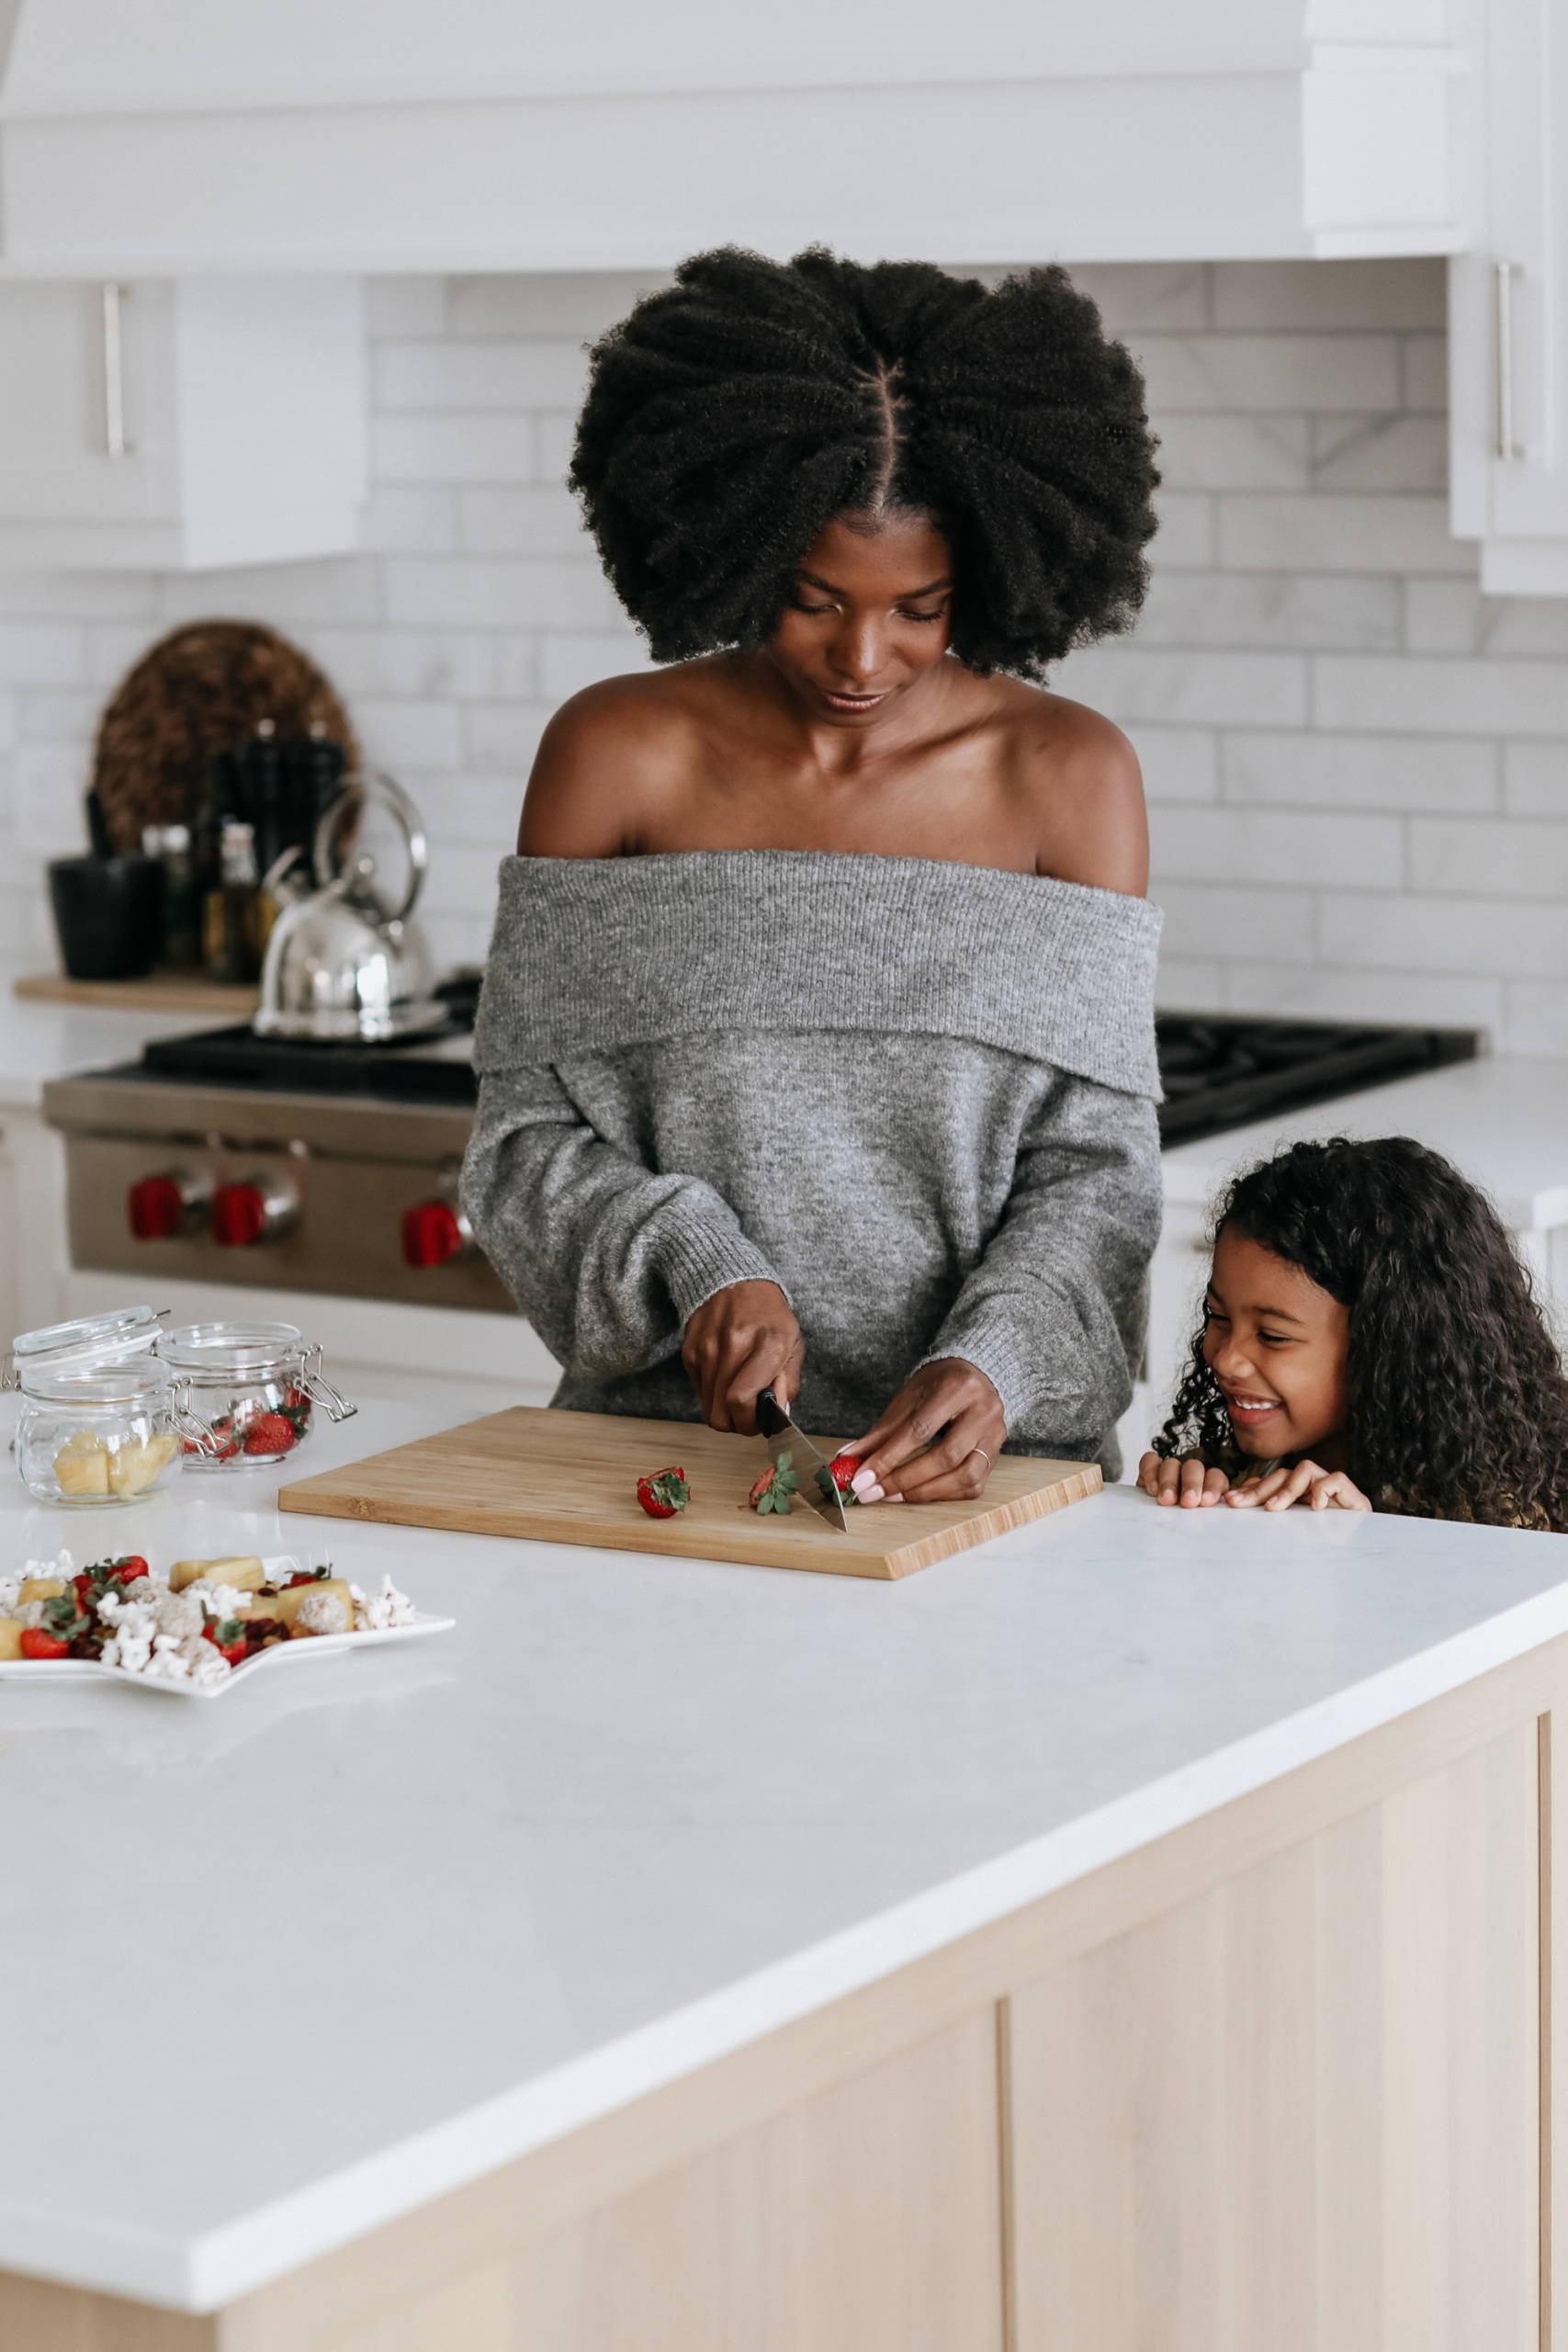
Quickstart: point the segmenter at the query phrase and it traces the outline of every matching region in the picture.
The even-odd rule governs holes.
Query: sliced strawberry
[[[661,1519],[671,1517],[684,1510],[690,1498],[690,1489],[682,1468],[675,1465],[637,1480],[637,1494],[639,1504],[649,1516]]]
[[[203,1628],[204,1637],[213,1645],[232,1668],[242,1663],[247,1655],[247,1630],[244,1623],[237,1620],[220,1621],[215,1617],[209,1617]]]
[[[247,1455],[277,1455],[290,1450],[297,1442],[299,1432],[293,1420],[282,1413],[264,1412],[252,1419],[244,1428],[243,1449]]]
[[[149,1568],[146,1559],[140,1555],[125,1555],[109,1564],[108,1573],[112,1578],[126,1582],[138,1580],[148,1576]]]
[[[862,1466],[862,1458],[852,1453],[845,1453],[835,1456],[830,1464],[818,1465],[815,1475],[817,1483],[826,1498],[831,1500],[835,1489],[845,1506],[859,1505],[861,1498],[852,1485],[852,1480]]]
[[[37,1660],[52,1659],[66,1657],[69,1647],[67,1641],[40,1628],[27,1627],[20,1635],[19,1647],[23,1657]]]
[[[793,1455],[787,1452],[780,1454],[776,1464],[756,1481],[750,1494],[750,1507],[761,1514],[791,1515],[791,1497],[801,1486],[801,1476],[793,1467]]]

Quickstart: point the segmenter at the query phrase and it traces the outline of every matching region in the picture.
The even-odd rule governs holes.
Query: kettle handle
[[[410,915],[423,885],[428,865],[428,845],[420,812],[409,795],[389,776],[382,773],[358,772],[346,778],[342,791],[319,820],[312,845],[312,859],[318,882],[324,889],[342,877],[342,868],[334,865],[335,836],[347,807],[374,795],[390,808],[404,835],[410,868],[408,888],[403,901],[384,919],[397,922]]]

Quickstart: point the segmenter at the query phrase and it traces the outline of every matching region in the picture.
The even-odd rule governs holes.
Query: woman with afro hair
[[[1143,598],[1156,471],[1137,368],[1059,268],[1026,270],[992,289],[917,262],[861,266],[813,249],[784,265],[729,248],[693,258],[596,345],[570,477],[610,579],[663,669],[601,683],[566,703],[544,734],[502,889],[475,1046],[481,1096],[462,1193],[481,1244],[564,1369],[556,1405],[753,1430],[768,1385],[807,1428],[857,1433],[863,1500],[947,1500],[977,1495],[1000,1448],[1098,1459],[1116,1476],[1115,1423],[1130,1400],[1160,1203],[1151,989],[1160,917],[1146,901],[1147,837],[1136,759],[1114,726],[1041,683],[1069,649],[1131,627]]]

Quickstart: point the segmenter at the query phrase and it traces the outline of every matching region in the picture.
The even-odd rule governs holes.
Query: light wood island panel
[[[205,2320],[0,2277],[0,2343],[40,2352],[1568,2352],[1568,2295],[1552,2296],[1552,2269],[1568,2276],[1562,2170],[1550,2170],[1551,2117],[1567,2099],[1562,1740],[1551,1740],[1552,1713],[1568,1717],[1568,1636],[1536,1650],[558,2143],[306,2267]]]

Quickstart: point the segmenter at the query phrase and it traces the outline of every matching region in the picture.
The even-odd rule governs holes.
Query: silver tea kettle
[[[252,1025],[258,1035],[331,1041],[389,1042],[438,1029],[448,1018],[446,1006],[434,998],[434,972],[428,947],[411,913],[424,880],[429,857],[422,820],[410,797],[388,775],[363,774],[352,776],[317,825],[309,869],[299,850],[292,848],[270,868],[263,888],[284,905],[268,939],[261,981],[261,1004]],[[376,860],[352,848],[367,808],[389,809],[405,844],[409,871],[405,894],[394,908],[375,889]]]

